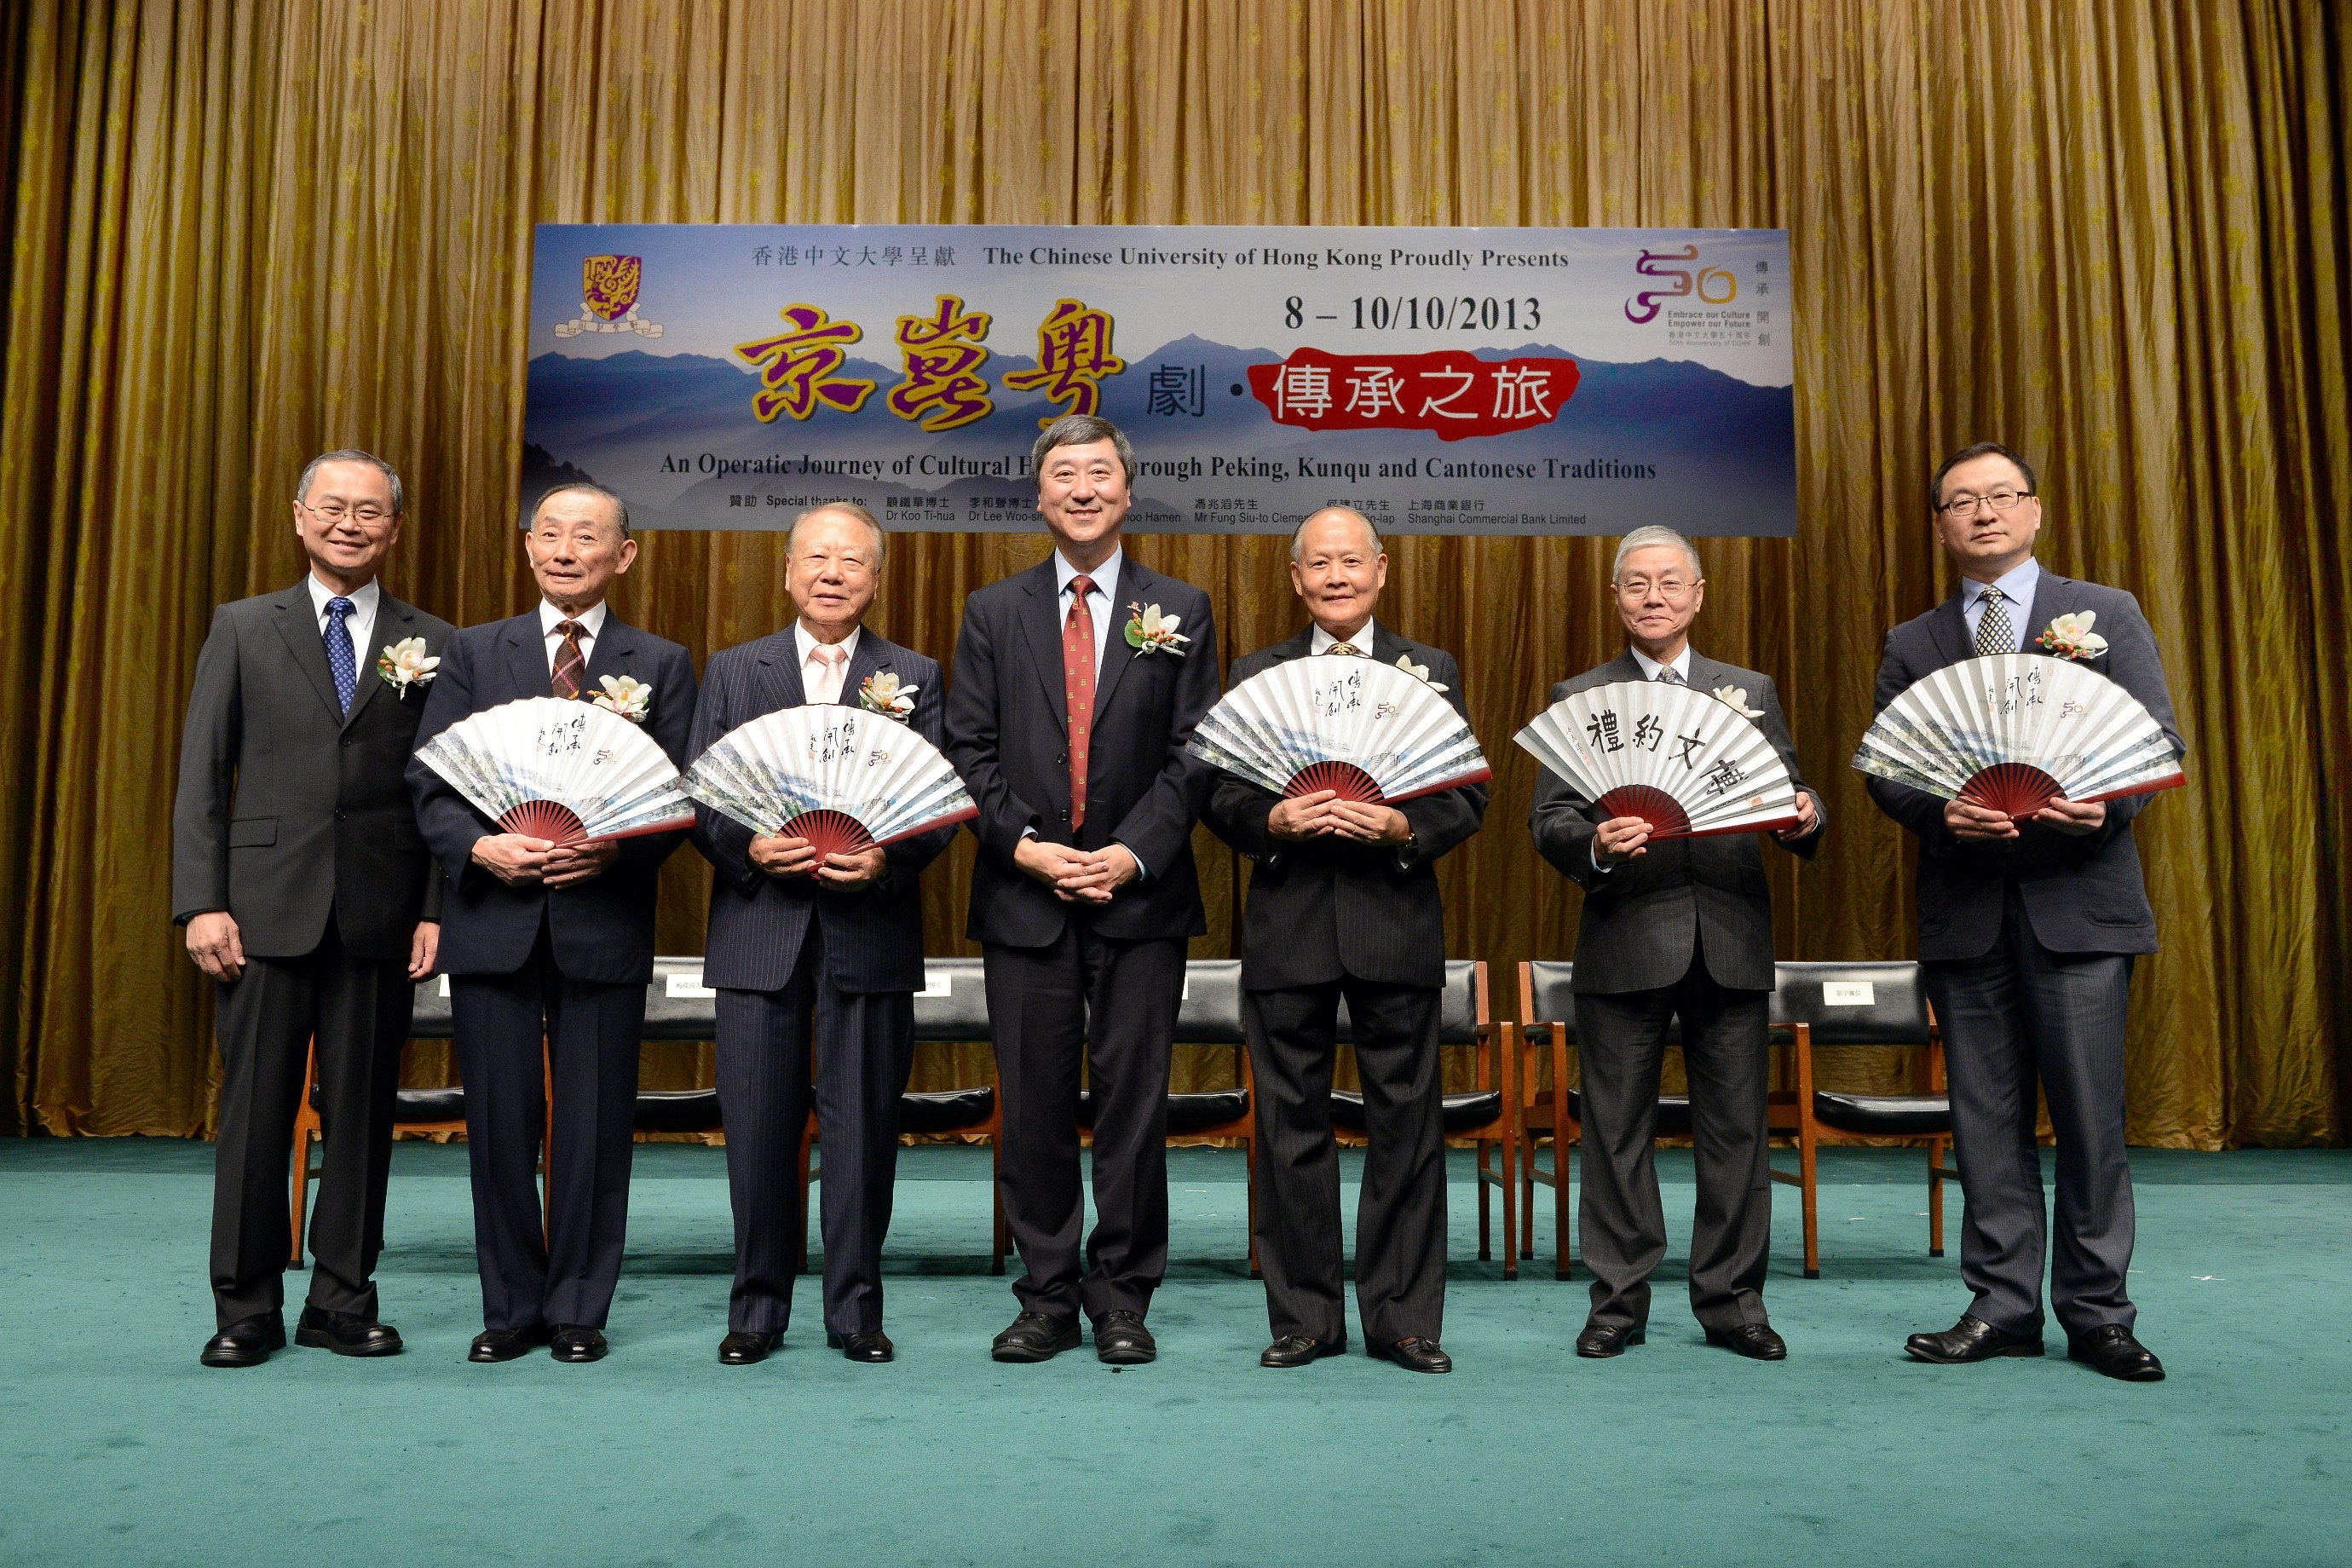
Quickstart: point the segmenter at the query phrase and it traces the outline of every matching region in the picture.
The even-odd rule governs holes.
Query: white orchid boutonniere
[[[426,657],[425,638],[419,637],[404,639],[386,646],[376,662],[376,669],[380,679],[394,687],[404,701],[410,687],[428,683],[436,677],[439,657]]]
[[[1433,690],[1443,693],[1449,689],[1444,685],[1432,680],[1429,666],[1413,664],[1408,655],[1400,655],[1396,666],[1419,679],[1430,686]]]
[[[1735,685],[1727,685],[1714,689],[1711,695],[1752,721],[1763,716],[1763,710],[1748,706],[1748,694],[1745,689]]]
[[[1130,603],[1130,618],[1125,627],[1125,641],[1141,656],[1161,651],[1180,658],[1185,656],[1183,647],[1191,638],[1177,632],[1181,617],[1163,614],[1158,605],[1139,605]]]
[[[635,722],[643,723],[649,711],[652,689],[649,684],[638,681],[634,677],[608,675],[601,679],[602,693],[591,696],[592,704]]]
[[[2092,658],[2104,655],[2108,646],[2106,639],[2090,630],[2095,619],[2095,612],[2084,611],[2056,616],[2036,640],[2038,646],[2054,656],[2076,660]]]
[[[915,685],[902,685],[896,674],[888,671],[877,671],[862,683],[859,692],[859,706],[866,710],[885,715],[903,723],[908,722],[915,705],[915,695],[920,689]]]

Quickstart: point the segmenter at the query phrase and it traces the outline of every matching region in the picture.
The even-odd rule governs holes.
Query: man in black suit
[[[2160,1381],[2163,1366],[2136,1338],[2126,1279],[2134,1240],[2134,1208],[2125,1138],[2125,1032],[2132,961],[2158,946],[2130,825],[2148,795],[2084,804],[2056,800],[2025,821],[1873,777],[1867,784],[1875,804],[1917,838],[1920,954],[1947,1056],[1955,1145],[1966,1200],[1961,1272],[1975,1299],[1953,1330],[1911,1335],[1906,1349],[1916,1359],[1948,1363],[2042,1354],[2045,1252],[2053,1306],[2073,1357],[2125,1381]],[[1980,442],[1947,459],[1929,488],[1937,535],[1963,576],[1959,594],[1889,632],[1874,697],[1879,709],[1930,672],[1979,655],[2044,651],[2056,617],[2087,613],[2096,635],[2073,656],[2126,688],[2184,752],[2152,630],[2131,594],[2043,571],[2032,556],[2042,513],[2032,468],[2006,447]],[[2056,1246],[2050,1249],[2035,1134],[2037,1079],[2047,1100],[2057,1144]]]
[[[366,452],[339,449],[316,458],[299,476],[292,516],[311,568],[296,587],[219,606],[199,657],[184,738],[173,826],[173,904],[192,960],[216,983],[221,1066],[211,1268],[218,1331],[199,1357],[207,1367],[255,1366],[286,1342],[282,1316],[288,1164],[309,1049],[314,1039],[326,1157],[310,1238],[316,1266],[295,1342],[358,1357],[397,1353],[402,1341],[378,1316],[373,1272],[380,1252],[395,1094],[415,981],[434,971],[440,890],[401,778],[425,703],[410,688],[427,680],[450,626],[384,593],[376,573],[401,532],[404,493],[393,468]]]
[[[1056,544],[1048,561],[971,595],[960,632],[947,715],[948,751],[981,810],[967,934],[982,943],[987,996],[1003,1100],[1002,1196],[1026,1275],[1013,1285],[1022,1310],[992,1347],[997,1361],[1040,1362],[1078,1344],[1081,1310],[1093,1321],[1098,1358],[1112,1364],[1140,1364],[1157,1353],[1143,1320],[1167,1260],[1166,1094],[1188,937],[1206,931],[1190,841],[1209,774],[1184,747],[1220,689],[1208,595],[1124,556],[1119,532],[1136,463],[1127,437],[1105,419],[1071,415],[1052,422],[1034,446],[1039,510]],[[1079,1263],[1084,1205],[1076,1122],[1083,1058],[1093,1099],[1095,1227]]]
[[[441,963],[451,978],[457,1055],[463,1079],[485,1324],[468,1353],[474,1362],[506,1362],[543,1342],[561,1362],[597,1361],[624,1247],[646,985],[651,981],[656,874],[684,832],[558,847],[544,839],[500,831],[424,762],[412,760],[407,773],[424,835],[448,878]],[[530,697],[597,698],[605,678],[629,678],[650,688],[638,720],[676,763],[685,763],[697,697],[693,665],[685,648],[627,626],[608,612],[605,593],[637,553],[622,501],[599,487],[579,483],[551,489],[539,501],[524,546],[544,598],[533,612],[453,635],[419,732],[420,744],[469,714]],[[544,1130],[550,1174],[544,1232],[533,1167]],[[552,1077],[553,1128],[545,1130],[541,1038]]]
[[[1585,889],[1573,975],[1582,1084],[1580,1240],[1595,1279],[1588,1323],[1576,1341],[1580,1356],[1612,1357],[1644,1341],[1651,1274],[1664,1254],[1665,1232],[1653,1152],[1662,1055],[1678,1018],[1691,1103],[1696,1196],[1688,1283],[1693,1308],[1708,1341],[1756,1360],[1783,1360],[1787,1346],[1769,1325],[1760,1293],[1768,1265],[1769,1204],[1768,1164],[1769,1013],[1775,975],[1771,903],[1756,834],[1652,840],[1649,822],[1631,816],[1595,821],[1596,805],[1548,771],[1540,777],[1529,824],[1541,854]],[[1552,689],[1551,700],[1611,682],[1656,680],[1695,687],[1737,708],[1761,727],[1798,788],[1797,822],[1774,835],[1788,850],[1808,859],[1817,852],[1826,820],[1819,796],[1807,786],[1770,678],[1696,655],[1687,634],[1705,600],[1701,562],[1688,540],[1668,529],[1649,527],[1629,532],[1617,550],[1612,584],[1630,647],[1615,659]]]
[[[1256,1239],[1274,1338],[1260,1364],[1291,1368],[1345,1350],[1339,1175],[1329,1107],[1339,1007],[1344,998],[1350,1018],[1370,1135],[1356,1227],[1358,1305],[1369,1352],[1421,1373],[1449,1373],[1452,1361],[1440,1347],[1445,1273],[1445,1199],[1439,1036],[1446,949],[1434,862],[1480,827],[1489,794],[1484,785],[1467,785],[1394,805],[1347,802],[1328,789],[1288,799],[1223,773],[1213,784],[1206,816],[1219,836],[1253,860],[1242,945],[1245,1023],[1255,1079],[1263,1190]],[[1292,538],[1291,581],[1312,617],[1309,628],[1234,665],[1235,685],[1279,663],[1315,656],[1364,657],[1404,668],[1435,685],[1467,721],[1458,668],[1450,653],[1408,641],[1372,619],[1387,574],[1387,559],[1370,521],[1349,507],[1331,507],[1309,515]]]
[[[819,863],[807,838],[763,834],[707,806],[697,806],[697,843],[715,868],[703,983],[717,990],[717,1067],[736,1232],[737,1265],[720,1362],[735,1366],[762,1361],[786,1331],[804,1222],[798,1203],[797,1152],[809,1111],[814,1046],[816,1113],[823,1142],[824,1313],[828,1344],[856,1363],[890,1362],[894,1347],[882,1328],[881,1248],[892,1211],[900,1104],[912,1065],[913,994],[924,982],[919,872],[953,839],[953,826]],[[884,531],[865,507],[841,502],[803,512],[788,539],[787,590],[799,613],[793,627],[713,656],[697,709],[691,754],[761,715],[813,702],[865,709],[873,726],[905,724],[935,746],[943,742],[941,675],[937,664],[861,626],[877,589],[885,551]]]

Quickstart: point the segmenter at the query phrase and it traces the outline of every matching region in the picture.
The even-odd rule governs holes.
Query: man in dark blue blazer
[[[1393,805],[1339,800],[1332,790],[1287,798],[1220,771],[1205,811],[1213,830],[1253,861],[1241,947],[1246,1032],[1253,1065],[1262,1189],[1256,1237],[1274,1341],[1260,1357],[1265,1367],[1293,1368],[1345,1350],[1342,1228],[1330,1098],[1339,1006],[1349,1009],[1369,1136],[1355,1234],[1358,1311],[1370,1353],[1422,1373],[1450,1373],[1452,1359],[1440,1348],[1445,1281],[1445,1193],[1440,1032],[1446,949],[1436,861],[1479,829],[1490,794],[1485,784],[1465,784]],[[1409,641],[1373,618],[1387,577],[1387,558],[1370,521],[1350,507],[1327,507],[1308,516],[1293,534],[1291,578],[1311,623],[1292,637],[1235,661],[1234,685],[1291,659],[1361,657],[1405,668],[1435,685],[1467,722],[1460,673],[1450,653]]]
[[[2047,1253],[2053,1306],[2074,1358],[2126,1381],[2161,1380],[2162,1364],[2136,1340],[2126,1278],[2134,1240],[2134,1209],[2125,1139],[2125,1032],[2132,961],[2158,945],[2130,824],[2150,796],[2078,805],[2061,798],[2024,822],[1874,777],[1867,785],[1877,805],[1917,837],[1920,954],[1947,1055],[1957,1158],[1966,1199],[1961,1274],[1976,1298],[1953,1330],[1911,1335],[1906,1349],[1921,1360],[1948,1363],[2043,1353],[2042,1279]],[[1959,594],[1889,632],[1874,698],[1881,710],[1921,677],[1975,656],[2050,650],[2053,620],[2087,612],[2103,647],[2074,644],[2084,664],[2130,690],[2184,752],[2152,630],[2131,594],[2044,571],[2032,555],[2042,516],[2032,471],[2021,456],[1995,443],[1978,443],[1947,459],[1929,488],[1937,532],[1964,579]],[[2035,1134],[2037,1079],[2047,1100],[2057,1144],[2056,1246],[2050,1248]]]
[[[1041,513],[1056,545],[1046,563],[977,592],[966,602],[947,715],[950,752],[980,809],[967,934],[981,942],[1003,1109],[1002,1195],[1026,1275],[1013,1285],[1022,1310],[992,1349],[998,1361],[1040,1362],[1078,1344],[1081,1310],[1093,1321],[1098,1358],[1115,1365],[1151,1361],[1157,1349],[1143,1320],[1165,1267],[1168,1228],[1165,1159],[1166,1094],[1188,937],[1206,931],[1190,841],[1210,776],[1184,746],[1219,692],[1216,642],[1207,595],[1124,556],[1120,533],[1136,463],[1118,427],[1092,416],[1066,416],[1047,426],[1032,451]],[[1088,1068],[1093,1107],[1095,1228],[1080,1256],[1084,1207],[1077,1129],[1081,1059]]]
[[[717,1069],[735,1224],[737,1265],[720,1362],[736,1366],[763,1360],[787,1328],[803,1222],[798,1205],[797,1155],[810,1105],[813,1046],[816,1114],[823,1148],[824,1315],[829,1345],[858,1363],[890,1362],[894,1347],[884,1331],[880,1253],[892,1212],[899,1110],[912,1065],[913,994],[924,983],[920,872],[954,837],[951,826],[886,847],[818,860],[805,837],[764,835],[708,806],[697,806],[696,842],[715,868],[703,983],[717,990]],[[712,657],[696,712],[692,754],[760,716],[812,702],[863,708],[876,725],[906,724],[935,747],[943,742],[941,671],[933,660],[891,643],[861,624],[877,589],[885,551],[884,531],[865,507],[839,502],[803,513],[788,539],[787,589],[799,614],[793,626]]]
[[[683,831],[557,848],[547,840],[502,832],[423,762],[412,760],[407,773],[425,837],[447,875],[440,966],[450,975],[457,1053],[463,1080],[486,1328],[468,1352],[475,1362],[508,1361],[543,1342],[565,1362],[597,1361],[624,1247],[646,987],[651,979],[656,879],[661,864],[686,837]],[[604,595],[637,553],[622,501],[599,487],[577,483],[551,489],[540,500],[524,543],[544,599],[527,615],[463,630],[451,637],[418,733],[419,746],[465,716],[529,697],[597,698],[605,678],[627,677],[650,688],[638,721],[681,766],[693,721],[697,682],[686,649],[626,625],[610,614]],[[552,1077],[553,1126],[546,1131],[550,1177],[544,1224],[533,1178],[543,1121],[541,1037]]]

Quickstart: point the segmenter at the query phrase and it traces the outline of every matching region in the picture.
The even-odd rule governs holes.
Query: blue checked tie
[[[341,712],[348,717],[355,697],[357,681],[356,657],[347,620],[356,608],[350,598],[339,595],[330,599],[326,607],[331,621],[324,633],[325,647]]]

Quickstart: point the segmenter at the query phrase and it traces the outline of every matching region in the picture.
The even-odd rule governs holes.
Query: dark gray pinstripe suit
[[[1407,847],[1270,838],[1265,826],[1278,796],[1222,772],[1212,789],[1205,817],[1220,837],[1253,859],[1242,943],[1245,1020],[1255,1086],[1263,1194],[1257,1239],[1273,1334],[1345,1340],[1339,1173],[1329,1110],[1338,1009],[1343,994],[1350,1013],[1370,1137],[1356,1229],[1359,1316],[1369,1342],[1441,1338],[1445,1276],[1444,1181],[1439,1036],[1446,946],[1434,862],[1480,828],[1490,791],[1474,784],[1402,804],[1415,837]],[[1376,621],[1373,657],[1389,665],[1406,656],[1448,690],[1447,699],[1467,719],[1458,667],[1450,654],[1400,638]],[[1234,663],[1234,685],[1284,661],[1310,656],[1312,628]]]
[[[724,1120],[738,1259],[730,1308],[730,1331],[781,1332],[787,1327],[802,1226],[797,1187],[797,1146],[811,1104],[811,1047],[814,1040],[815,1107],[824,1152],[821,1202],[825,1328],[839,1334],[871,1332],[883,1327],[879,1255],[892,1210],[899,1108],[912,1063],[912,993],[924,984],[919,872],[954,837],[950,826],[887,847],[885,877],[855,893],[821,889],[811,878],[771,878],[750,862],[751,828],[700,805],[694,839],[715,868],[703,982],[717,990],[717,1080]],[[790,628],[711,658],[690,748],[694,754],[750,720],[804,702],[796,638]],[[918,689],[911,727],[936,745],[942,740],[940,667],[866,630],[862,631],[842,687],[847,703],[869,676],[886,669]]]

